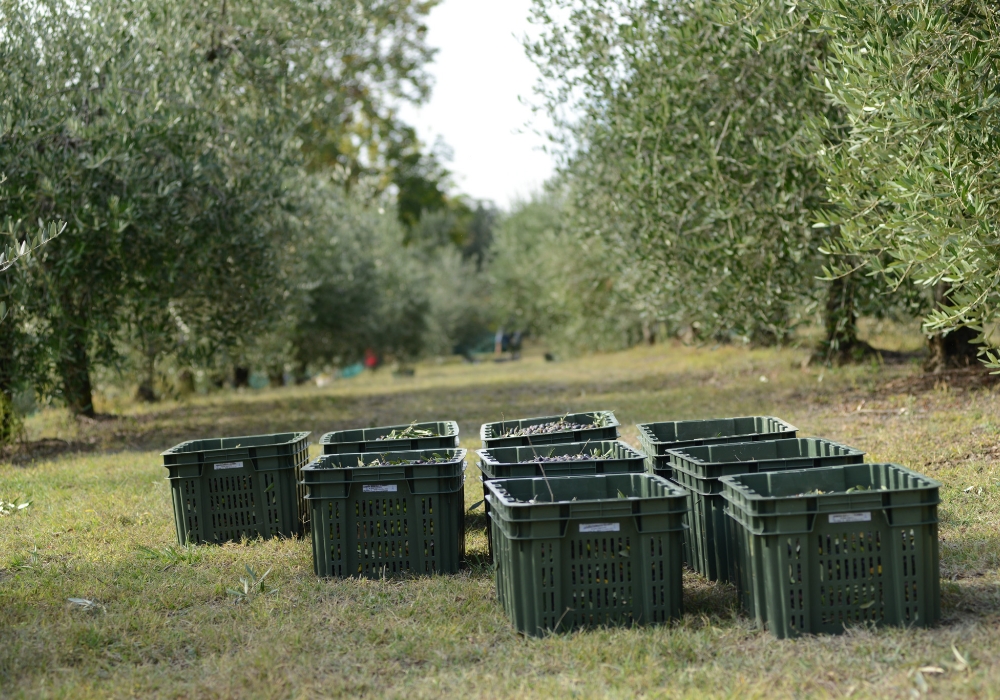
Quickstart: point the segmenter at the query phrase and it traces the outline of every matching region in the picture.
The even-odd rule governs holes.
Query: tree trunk
[[[963,327],[954,330],[945,335],[935,335],[928,338],[929,356],[924,365],[925,372],[937,373],[950,369],[964,368],[977,365],[978,346],[971,342],[978,334],[975,330]]]
[[[249,368],[236,366],[234,369],[234,388],[245,387],[249,385],[250,372]]]
[[[644,342],[648,345],[655,345],[656,341],[656,333],[655,326],[647,321],[642,321],[642,333]]]
[[[59,363],[59,368],[63,384],[63,394],[68,407],[73,414],[93,417],[95,413],[93,405],[92,388],[89,372],[89,362],[86,333],[84,325],[72,322],[64,325],[60,330],[63,334],[65,344]]]
[[[183,396],[193,395],[197,390],[194,373],[189,369],[185,368],[179,373],[178,378],[177,391]]]
[[[22,427],[20,418],[14,410],[13,404],[14,382],[14,334],[10,317],[4,321],[0,321],[0,448],[13,442],[19,435]]]
[[[857,288],[856,271],[835,279],[830,282],[824,313],[825,336],[818,349],[817,354],[823,361],[836,364],[859,361],[875,351],[871,346],[858,338],[856,299]]]
[[[269,383],[270,387],[280,387],[284,386],[284,367],[272,367],[268,373]]]
[[[923,367],[928,372],[937,373],[947,370],[974,366],[977,362],[979,346],[971,343],[978,333],[972,329],[965,327],[961,327],[944,334],[933,335],[928,338],[929,356]],[[950,286],[946,283],[939,283],[935,289],[935,301],[937,306],[947,305]]]
[[[143,375],[136,392],[136,398],[141,401],[148,402],[157,402],[158,398],[155,391],[155,371],[156,353],[148,350],[144,353],[146,362],[144,369]]]

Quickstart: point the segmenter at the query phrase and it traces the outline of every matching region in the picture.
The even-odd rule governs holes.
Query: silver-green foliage
[[[277,0],[220,3],[204,0],[73,3],[58,0],[24,3],[1,0],[0,47],[0,167],[9,178],[0,207],[15,220],[62,219],[69,225],[60,243],[41,250],[18,284],[19,348],[34,347],[38,352],[18,354],[34,363],[30,369],[43,384],[50,365],[59,379],[54,384],[75,411],[91,412],[89,371],[95,357],[111,364],[117,358],[113,341],[125,324],[143,330],[142,344],[160,352],[164,346],[202,357],[253,333],[279,308],[285,177],[301,160],[296,130],[327,111],[323,87],[347,47],[360,35],[361,6],[346,0],[312,3]]]
[[[989,2],[930,3],[926,2],[830,3],[825,16],[831,29],[831,52],[824,81],[830,99],[846,113],[851,131],[845,141],[821,154],[842,234],[833,250],[863,257],[872,272],[883,276],[893,288],[909,278],[928,288],[944,282],[950,290],[945,302],[926,316],[924,327],[929,332],[949,331],[966,324],[979,329],[996,322],[1000,303],[1000,104],[994,87],[1000,62],[1000,6]]]
[[[578,235],[574,207],[561,196],[549,193],[515,205],[510,213],[501,219],[495,231],[488,270],[491,285],[495,324],[508,330],[526,331],[566,350],[589,349],[615,349],[629,346],[641,339],[643,321],[649,322],[656,310],[644,310],[636,290],[645,280],[640,267],[632,265],[602,237]]]
[[[831,242],[830,252],[845,257],[831,272],[840,273],[854,265],[883,280],[890,290],[907,282],[946,290],[944,301],[924,317],[924,329],[930,333],[947,332],[966,325],[982,331],[995,324],[1000,303],[1000,262],[997,221],[1000,216],[1000,106],[995,86],[1000,60],[1000,5],[981,0],[941,3],[922,0],[858,1],[819,0],[805,4],[765,1],[731,3],[727,20],[748,29],[753,42],[764,46],[806,28],[824,39],[828,54],[817,72],[816,86],[844,117],[843,123],[819,123],[819,129],[836,128],[844,135],[841,141],[817,149],[833,209],[819,223],[838,224],[840,235]]]
[[[298,206],[294,234],[301,260],[294,273],[296,285],[287,310],[295,320],[294,343],[297,361],[302,368],[349,364],[362,358],[368,347],[384,358],[408,361],[422,355],[445,355],[454,347],[475,339],[489,324],[489,290],[471,258],[466,260],[451,242],[405,243],[407,232],[390,201],[364,203],[320,178],[310,178],[297,191]]]
[[[0,227],[0,274],[4,273],[20,261],[25,260],[47,243],[58,236],[65,230],[66,224],[52,222],[47,224],[40,222],[34,236],[22,232],[21,222],[16,222],[8,216]],[[11,295],[13,285],[4,277],[0,285],[0,323],[6,318],[8,310],[8,299]],[[0,187],[5,178],[0,174]]]
[[[428,295],[428,309],[425,332],[421,350],[423,354],[430,356],[446,356],[458,349],[471,347],[488,335],[492,320],[491,310],[492,291],[489,276],[484,272],[478,270],[474,259],[465,256],[455,246],[444,246],[420,253],[420,266]]]
[[[0,273],[4,272],[15,265],[21,259],[27,257],[46,243],[60,234],[65,228],[65,224],[40,224],[34,237],[27,235],[21,236],[19,230],[19,223],[7,218],[0,229],[0,234],[5,239],[0,246]],[[0,184],[4,181],[0,177]]]
[[[545,102],[553,114],[570,114],[558,124],[564,137],[565,173],[583,232],[599,239],[645,278],[633,287],[636,303],[656,311],[659,320],[692,325],[704,336],[734,336],[757,342],[779,342],[786,338],[819,293],[814,279],[820,268],[817,232],[811,228],[810,211],[823,205],[823,184],[806,144],[805,119],[827,108],[808,80],[819,47],[814,36],[806,32],[790,33],[758,52],[749,46],[740,30],[715,23],[708,2],[652,3],[635,0],[536,0],[534,14],[543,31],[540,39],[528,47],[542,71]]]

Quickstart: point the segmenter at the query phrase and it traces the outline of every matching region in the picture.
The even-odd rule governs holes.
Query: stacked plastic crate
[[[297,477],[308,457],[308,432],[300,432],[194,440],[181,443],[162,453],[164,467],[168,469],[178,541],[182,544],[218,543],[251,538],[291,537],[303,533],[296,488]]]
[[[618,439],[618,422],[610,411],[496,422],[481,426],[482,449],[478,451],[486,502],[490,548],[494,559],[498,598],[518,630],[532,636],[602,624],[644,624],[662,622],[681,614],[682,523],[686,493],[666,479],[643,473],[645,456]]]
[[[795,427],[777,418],[769,416],[749,416],[745,417],[673,421],[636,424],[640,446],[647,456],[647,470],[651,473],[670,479],[677,483],[670,461],[670,450],[703,445],[794,438],[798,432]],[[698,569],[692,544],[694,524],[691,520],[691,513],[696,507],[696,494],[688,493],[688,511],[684,520],[686,527],[684,534],[683,555],[685,563],[712,579],[714,574],[705,567]]]
[[[937,575],[937,483],[897,465],[864,464],[862,451],[821,438],[795,438],[796,428],[772,416],[736,418],[638,425],[650,472],[669,476],[688,491],[689,504],[685,559],[692,568],[712,580],[736,583],[744,611],[779,637],[843,631],[851,623],[934,625],[939,618],[940,596]]]
[[[320,576],[377,578],[409,574],[433,574],[458,572],[465,552],[464,507],[465,450],[459,448],[459,428],[454,420],[331,432],[323,435],[320,441],[326,454],[302,468],[302,480],[311,526],[315,573]]]

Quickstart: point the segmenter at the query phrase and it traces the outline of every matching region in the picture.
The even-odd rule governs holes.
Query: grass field
[[[0,695],[14,697],[477,697],[769,697],[800,696],[908,697],[924,695],[1000,698],[1000,405],[994,385],[966,372],[925,379],[915,364],[830,369],[807,364],[805,351],[660,346],[552,363],[532,354],[518,363],[420,364],[413,379],[379,373],[328,385],[212,395],[180,403],[104,406],[118,417],[79,422],[51,409],[28,420],[29,445],[0,468],[0,498],[31,505],[0,520]],[[779,415],[800,428],[800,435],[820,435],[867,450],[869,461],[897,461],[943,482],[940,531],[943,623],[936,630],[853,629],[840,636],[778,641],[737,613],[734,590],[685,573],[684,619],[656,628],[606,629],[529,640],[514,633],[496,602],[492,572],[480,562],[486,547],[482,509],[467,516],[470,567],[459,575],[394,581],[318,580],[313,574],[309,541],[260,541],[177,549],[169,493],[159,452],[183,439],[287,430],[313,430],[313,439],[331,429],[456,417],[464,447],[478,448],[478,426],[485,421],[597,408],[613,408],[623,425],[623,438],[636,444],[634,422],[747,414]],[[226,590],[237,586],[249,564],[277,590],[239,603]],[[473,465],[469,467],[468,506],[482,497]],[[71,603],[69,597],[94,601],[89,607]]]

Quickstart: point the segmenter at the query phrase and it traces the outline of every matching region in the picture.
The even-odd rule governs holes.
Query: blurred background
[[[0,267],[0,443],[17,439],[24,417],[48,405],[88,418],[126,405],[223,391],[351,380],[366,371],[412,376],[420,362],[513,362],[528,350],[551,359],[668,341],[703,347],[799,345],[821,364],[910,358],[937,372],[991,360],[996,268],[990,146],[968,124],[938,119],[932,84],[900,67],[922,61],[946,68],[957,47],[927,29],[934,52],[913,58],[899,41],[875,37],[859,55],[847,39],[865,34],[866,6],[821,26],[805,10],[788,13],[776,4],[672,4],[593,0],[293,2],[220,3],[202,0],[26,4],[0,0],[0,180],[0,204],[5,250]],[[979,54],[967,54],[966,72],[980,70]],[[981,99],[971,80],[965,100]],[[881,98],[909,94],[907,105]]]

